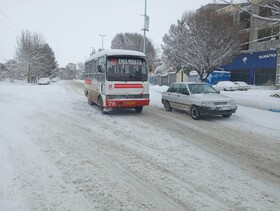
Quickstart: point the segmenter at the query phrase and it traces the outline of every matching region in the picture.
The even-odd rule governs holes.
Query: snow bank
[[[225,92],[221,92],[221,93],[230,97],[236,100],[239,105],[261,109],[266,110],[278,112],[280,112],[280,99],[278,98],[270,97],[270,95],[275,93],[277,91],[273,90],[272,90],[250,89],[252,90],[244,91]]]

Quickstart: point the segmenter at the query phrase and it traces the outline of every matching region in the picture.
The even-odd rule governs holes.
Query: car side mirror
[[[182,94],[187,95],[189,95],[189,92],[187,91],[183,91]]]

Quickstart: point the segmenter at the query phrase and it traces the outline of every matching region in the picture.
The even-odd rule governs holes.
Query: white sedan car
[[[236,112],[237,108],[236,102],[232,99],[221,94],[209,84],[204,83],[184,82],[180,83],[173,83],[167,91],[162,94],[162,98],[161,100],[164,106],[166,111],[170,111],[174,108],[185,111],[189,113],[193,119],[198,120],[201,116],[220,115],[228,119],[232,114]]]
[[[239,86],[234,83],[235,82],[229,81],[221,81],[219,82],[215,85],[213,87],[218,90],[221,91],[234,91],[239,89]]]
[[[47,85],[51,83],[50,78],[44,77],[45,78],[40,78],[38,82],[39,85]]]
[[[251,88],[251,85],[249,85],[245,82],[241,81],[234,81],[234,85],[235,83],[238,87],[238,90],[242,90],[246,91]]]

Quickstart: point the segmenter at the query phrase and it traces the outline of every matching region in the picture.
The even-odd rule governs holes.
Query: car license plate
[[[218,110],[229,110],[228,107],[219,107]]]

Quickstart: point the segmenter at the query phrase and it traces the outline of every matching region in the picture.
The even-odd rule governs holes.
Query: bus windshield
[[[138,58],[132,57],[134,58],[128,57],[108,57],[107,60],[107,80],[110,81],[147,81],[147,76],[146,63],[144,58]]]

